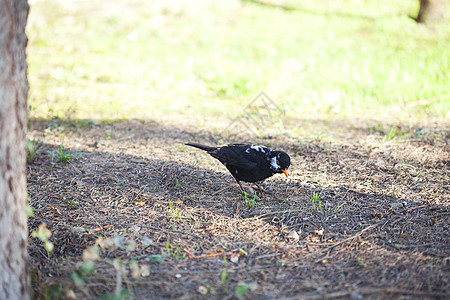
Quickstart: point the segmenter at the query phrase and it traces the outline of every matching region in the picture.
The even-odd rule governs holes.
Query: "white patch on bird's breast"
[[[278,170],[282,167],[279,164],[276,156],[275,156],[271,158],[270,163],[273,169],[276,170]]]
[[[255,150],[259,152],[266,153],[266,147],[258,145],[252,145],[245,151],[248,153],[250,153],[250,149],[251,149]]]

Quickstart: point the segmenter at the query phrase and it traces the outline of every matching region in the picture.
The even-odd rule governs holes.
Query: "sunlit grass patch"
[[[416,24],[409,16],[416,14],[418,1],[324,1],[309,3],[283,2],[289,9],[257,4],[251,1],[238,1],[221,4],[208,1],[175,6],[171,4],[150,4],[138,1],[131,3],[121,1],[107,5],[100,1],[69,3],[43,0],[32,3],[28,33],[30,41],[28,51],[32,111],[31,116],[42,117],[115,118],[156,118],[187,114],[213,119],[218,116],[233,117],[262,90],[293,115],[300,116],[310,111],[341,116],[363,115],[431,117],[444,118],[450,109],[449,89],[450,81],[450,51],[447,44],[450,34],[450,26],[446,22],[433,30]]]

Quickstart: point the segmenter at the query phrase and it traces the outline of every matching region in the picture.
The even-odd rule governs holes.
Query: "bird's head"
[[[288,178],[288,174],[287,169],[289,168],[290,164],[290,158],[288,154],[284,152],[280,151],[271,151],[269,156],[270,162],[270,168],[276,173],[284,173]]]

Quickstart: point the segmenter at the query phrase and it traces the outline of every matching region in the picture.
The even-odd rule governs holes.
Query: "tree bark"
[[[418,15],[416,19],[417,23],[430,23],[443,20],[445,18],[446,8],[446,0],[420,0],[420,7]]]
[[[27,248],[26,183],[25,173],[26,163],[25,138],[27,119],[27,100],[29,87],[27,77],[26,48],[27,40],[25,29],[29,8],[27,0],[0,0],[0,299],[29,299],[29,285]]]

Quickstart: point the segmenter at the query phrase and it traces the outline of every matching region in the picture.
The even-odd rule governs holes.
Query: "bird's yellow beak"
[[[288,177],[288,173],[286,169],[282,169],[282,171],[286,176],[287,177]]]

